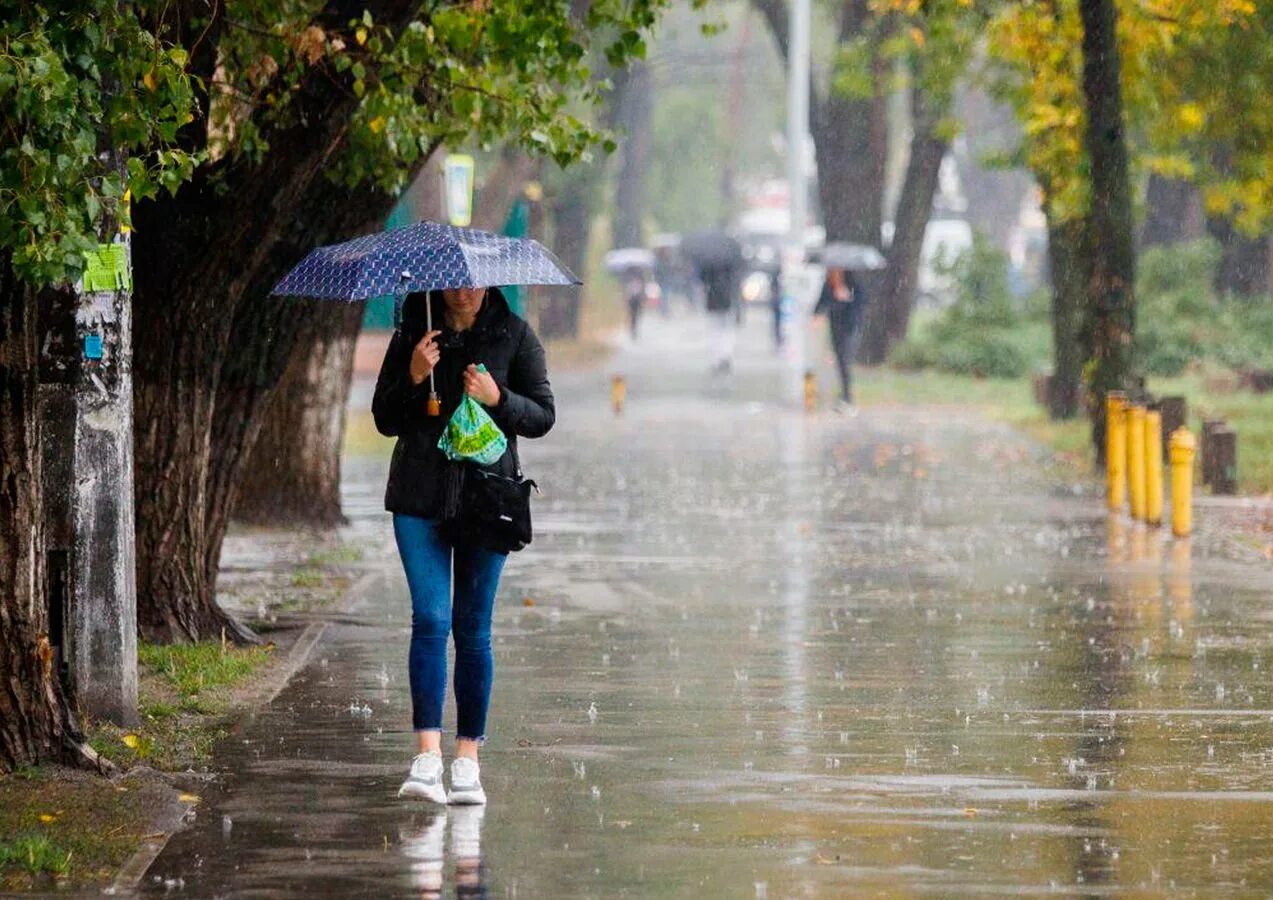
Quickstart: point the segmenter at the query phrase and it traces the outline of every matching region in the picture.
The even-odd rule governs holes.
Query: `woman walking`
[[[508,450],[490,469],[508,477],[520,476],[516,437],[537,438],[550,431],[556,417],[543,346],[525,321],[513,314],[498,288],[466,288],[408,295],[401,322],[386,351],[371,406],[378,431],[396,438],[385,497],[411,596],[412,626],[408,668],[418,751],[398,795],[441,803],[485,804],[477,758],[484,737],[494,674],[491,627],[495,595],[506,555],[461,542],[448,541],[438,529],[448,460],[437,445],[446,424],[465,394],[480,402],[508,439]],[[444,790],[441,734],[449,636],[455,640],[454,690],[458,721],[450,791]],[[430,377],[441,402],[441,415],[429,415]],[[427,330],[426,303],[430,304],[436,330]]]
[[[831,341],[841,385],[839,409],[852,410],[852,377],[851,366],[856,353],[867,297],[858,280],[847,270],[836,268],[828,268],[821,294],[813,312],[814,316],[826,315],[829,321]]]

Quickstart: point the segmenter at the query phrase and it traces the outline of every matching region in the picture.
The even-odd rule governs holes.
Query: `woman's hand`
[[[469,365],[463,373],[465,392],[485,406],[494,407],[499,403],[501,396],[500,388],[488,371],[479,371],[476,365]]]
[[[413,351],[410,363],[410,377],[414,385],[419,385],[428,377],[439,360],[440,352],[435,339],[441,332],[434,330],[426,333],[416,345]]]

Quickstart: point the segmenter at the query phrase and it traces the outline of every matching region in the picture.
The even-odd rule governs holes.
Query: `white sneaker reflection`
[[[485,806],[459,806],[451,809],[451,852],[456,868],[456,897],[485,897],[484,872],[481,855],[481,830],[485,812]]]
[[[477,898],[486,896],[485,874],[481,856],[481,832],[485,811],[484,806],[455,806],[432,815],[422,827],[411,825],[402,826],[399,833],[401,852],[408,858],[412,884],[425,900],[439,900],[443,896],[444,874],[446,865],[445,830],[449,818],[451,827],[450,853],[455,865],[455,896],[459,898]]]
[[[447,818],[447,814],[443,811],[435,814],[424,828],[401,827],[399,835],[403,854],[411,860],[410,869],[413,884],[423,898],[438,898],[442,896],[444,860],[444,834]]]

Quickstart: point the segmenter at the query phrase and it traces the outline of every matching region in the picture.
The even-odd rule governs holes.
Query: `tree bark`
[[[1200,238],[1205,233],[1200,193],[1196,186],[1187,181],[1169,178],[1151,173],[1148,179],[1146,191],[1146,215],[1140,234],[1140,246],[1145,247],[1175,244]]]
[[[540,163],[515,146],[505,146],[499,161],[489,177],[485,179],[476,201],[472,227],[497,232],[503,227],[514,202],[524,191],[528,182],[535,178]]]
[[[43,584],[44,570],[40,507],[40,459],[36,393],[38,365],[37,291],[17,281],[7,258],[0,259],[0,772],[45,760],[61,760],[74,755],[68,745],[80,737],[55,667]]]
[[[1093,366],[1089,403],[1093,444],[1099,454],[1103,448],[1105,431],[1105,397],[1108,391],[1130,389],[1133,375],[1133,340],[1135,325],[1134,268],[1134,241],[1127,148],[1116,31],[1117,13],[1113,0],[1080,0],[1079,8],[1083,27],[1083,61],[1082,86],[1087,115],[1084,140],[1091,167],[1092,193],[1089,227],[1092,269],[1089,291],[1089,328]]]
[[[940,115],[922,89],[917,86],[912,90],[913,135],[910,146],[910,154],[894,220],[893,240],[888,249],[887,265],[880,278],[876,296],[868,307],[859,357],[866,364],[882,364],[893,345],[906,336],[914,304],[923,240],[930,217],[941,165],[949,145],[938,133]]]
[[[1213,218],[1207,222],[1207,232],[1221,244],[1221,257],[1214,276],[1214,285],[1217,292],[1225,296],[1254,297],[1273,293],[1273,260],[1269,257],[1273,249],[1273,242],[1268,235],[1249,237],[1239,232],[1230,220]]]
[[[1081,220],[1061,221],[1057,219],[1051,205],[1045,198],[1044,209],[1048,231],[1048,256],[1052,293],[1053,369],[1048,398],[1049,415],[1054,421],[1075,418],[1080,411],[1082,368],[1088,353],[1082,342],[1082,324],[1086,289],[1090,281],[1090,254],[1084,246],[1085,227]]]
[[[972,86],[957,91],[958,116],[963,124],[963,140],[956,144],[955,151],[959,164],[959,174],[967,201],[967,218],[973,230],[986,236],[997,249],[1006,254],[1010,252],[1010,241],[1018,222],[1024,200],[1033,189],[1033,180],[1020,168],[1006,169],[989,166],[985,160],[990,154],[1003,153],[1021,143],[1021,128],[1011,108],[994,100],[984,89]]]
[[[144,638],[164,642],[219,638],[223,632],[241,641],[253,637],[215,605],[216,568],[232,498],[231,488],[258,428],[260,411],[296,343],[305,334],[306,320],[296,307],[266,297],[274,282],[313,245],[380,225],[393,202],[374,191],[343,192],[324,178],[329,158],[340,147],[356,98],[322,73],[314,73],[301,87],[295,126],[270,135],[271,150],[258,167],[225,159],[201,170],[173,196],[138,204],[135,214],[135,375],[138,584],[138,624]],[[404,25],[415,8],[408,2],[385,2],[375,11],[377,22],[393,28]],[[344,22],[357,13],[349,3],[333,2],[323,14]]]
[[[827,240],[856,242],[880,247],[888,141],[887,114],[887,84],[889,61],[880,47],[885,35],[883,28],[871,31],[872,97],[848,96],[831,88],[824,93],[810,85],[810,127],[818,168],[818,193]],[[866,0],[842,0],[838,30],[840,44],[867,34],[873,20]],[[784,60],[788,57],[789,45],[787,4],[781,0],[752,0],[754,6],[762,13]]]
[[[362,305],[314,301],[323,305],[317,312],[318,325],[311,340],[299,345],[262,415],[262,425],[238,482],[232,507],[234,519],[254,525],[329,528],[345,523],[340,497],[341,453],[345,430],[348,389],[353,368],[354,344],[361,325]]]
[[[622,130],[621,157],[616,188],[614,222],[612,243],[614,247],[644,247],[645,177],[648,169],[650,145],[650,123],[653,87],[648,65],[639,61],[626,72],[619,100],[618,126]]]

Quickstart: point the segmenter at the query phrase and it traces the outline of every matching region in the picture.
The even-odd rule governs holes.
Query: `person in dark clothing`
[[[640,319],[647,299],[647,281],[646,274],[642,269],[633,268],[626,271],[623,275],[623,289],[629,313],[630,335],[633,341],[637,339],[639,332]]]
[[[844,407],[852,407],[852,377],[851,366],[856,353],[867,296],[859,280],[844,269],[828,269],[817,305],[813,311],[814,317],[824,315],[828,318],[831,342],[841,384],[840,404]]]
[[[705,288],[705,303],[712,334],[712,371],[719,374],[729,373],[732,369],[738,321],[738,267],[733,264],[719,264],[700,267],[699,276]]]
[[[783,324],[783,297],[782,269],[780,264],[776,264],[769,273],[769,302],[771,306],[774,347],[776,351],[781,351],[784,346],[785,338]]]
[[[447,460],[437,444],[447,423],[465,394],[480,402],[508,439],[508,450],[490,469],[508,477],[518,476],[517,437],[536,438],[548,433],[556,417],[543,346],[527,323],[513,314],[499,289],[476,288],[412,294],[405,301],[402,319],[387,348],[375,390],[371,409],[379,433],[397,438],[390,464],[384,507],[393,515],[394,533],[412,598],[412,630],[408,666],[418,753],[398,795],[444,803],[485,803],[479,778],[478,749],[484,738],[493,674],[490,634],[494,599],[506,555],[445,540],[438,530]],[[454,686],[458,718],[456,756],[451,768],[451,791],[442,790],[441,732],[449,635],[454,637],[456,656]],[[441,415],[429,416],[430,374],[441,401]],[[431,304],[435,330],[427,330],[425,303]]]

